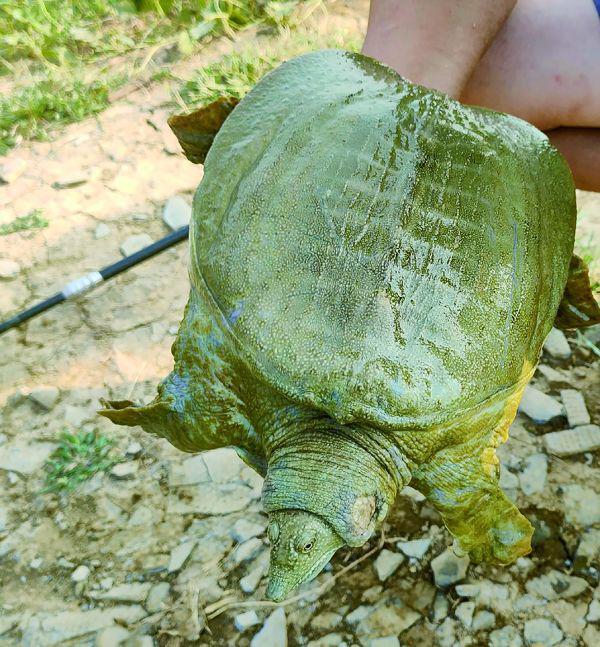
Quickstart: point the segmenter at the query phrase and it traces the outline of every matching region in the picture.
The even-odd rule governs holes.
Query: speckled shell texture
[[[502,397],[527,381],[555,316],[566,280],[573,244],[576,211],[573,181],[565,162],[540,131],[515,117],[461,105],[446,96],[407,82],[390,69],[362,55],[340,51],[321,51],[293,59],[266,76],[235,108],[216,137],[205,163],[205,175],[194,200],[191,273],[193,284],[224,333],[256,375],[295,400],[321,409],[343,423],[359,420],[398,428],[434,426]]]

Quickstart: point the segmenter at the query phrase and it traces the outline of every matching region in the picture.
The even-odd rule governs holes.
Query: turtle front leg
[[[460,548],[467,552],[473,562],[511,563],[519,557],[530,552],[533,527],[501,490],[498,483],[497,467],[490,458],[495,456],[491,449],[474,453],[474,448],[465,443],[440,450],[426,463],[421,465],[414,473],[413,483],[421,491],[440,513],[448,529],[458,541]]]

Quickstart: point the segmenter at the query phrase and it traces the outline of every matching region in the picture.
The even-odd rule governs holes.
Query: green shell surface
[[[530,376],[561,299],[573,246],[576,210],[574,187],[567,165],[541,132],[517,118],[460,104],[446,96],[406,82],[392,70],[362,55],[339,51],[321,51],[293,59],[266,76],[229,115],[207,155],[204,177],[195,197],[191,239],[191,278],[203,306],[198,312],[211,312],[224,336],[255,375],[298,402],[318,407],[341,422],[364,420],[394,428],[433,426],[513,391]]]

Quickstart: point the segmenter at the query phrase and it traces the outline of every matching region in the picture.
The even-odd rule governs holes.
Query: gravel
[[[598,425],[590,424],[567,430],[547,433],[543,437],[544,446],[547,452],[559,456],[569,456],[595,450],[600,448],[600,428]]]

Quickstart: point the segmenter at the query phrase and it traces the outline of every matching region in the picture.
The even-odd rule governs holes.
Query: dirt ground
[[[64,304],[0,338],[0,643],[8,645],[254,645],[368,646],[443,645],[600,645],[600,475],[598,451],[589,450],[559,457],[552,454],[545,435],[575,426],[600,434],[568,409],[573,389],[583,395],[592,424],[600,424],[600,359],[593,348],[600,345],[599,327],[545,349],[532,394],[542,424],[521,411],[513,425],[509,442],[500,449],[503,486],[536,527],[533,553],[509,567],[472,566],[446,549],[452,542],[437,514],[415,490],[406,489],[380,535],[360,549],[340,551],[326,572],[300,590],[300,597],[280,607],[263,601],[268,550],[260,499],[261,479],[226,449],[193,458],[140,431],[117,428],[95,414],[100,396],[147,401],[172,364],[170,349],[188,295],[187,248],[183,243],[79,299]],[[168,81],[124,92],[98,117],[67,127],[52,142],[26,144],[11,152],[0,164],[23,171],[0,188],[0,223],[42,207],[48,228],[0,237],[0,261],[14,261],[0,282],[0,314],[9,315],[60,289],[67,280],[118,260],[121,246],[131,235],[146,234],[155,241],[169,232],[161,217],[166,200],[178,194],[189,202],[203,172],[181,155],[166,128]],[[44,464],[64,430],[96,430],[116,440],[116,454],[123,462],[110,473],[97,475],[69,495],[43,494]],[[329,18],[320,17],[315,29],[365,29],[365,2],[340,4]],[[600,235],[600,196],[580,193],[580,236]],[[237,46],[223,39],[208,52],[178,64],[182,74]]]

